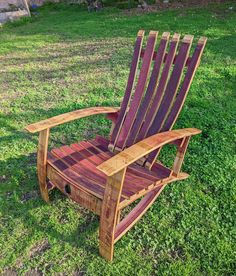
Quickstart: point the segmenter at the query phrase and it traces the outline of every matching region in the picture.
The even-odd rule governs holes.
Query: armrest
[[[68,122],[85,117],[98,114],[116,113],[119,109],[120,108],[110,107],[94,107],[90,108],[87,108],[70,112],[59,115],[33,124],[28,125],[25,129],[30,132],[33,133],[41,131],[47,129],[49,129],[55,126]]]
[[[201,131],[197,129],[193,128],[185,128],[187,129],[176,130],[159,133],[155,135],[149,137],[135,144],[112,157],[98,166],[97,168],[108,176],[113,175],[146,155],[155,150],[175,140],[194,135],[201,133]]]

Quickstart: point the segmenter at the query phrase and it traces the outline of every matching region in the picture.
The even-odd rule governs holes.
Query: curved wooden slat
[[[114,242],[116,242],[133,226],[145,213],[155,200],[160,194],[163,189],[164,189],[165,185],[163,185],[149,192],[133,209],[116,227],[115,229]]]
[[[191,84],[198,66],[199,66],[200,60],[208,38],[202,37],[198,42],[193,54],[187,71],[182,85],[175,102],[167,119],[161,131],[166,131],[172,128],[181,110],[184,103],[189,90]]]
[[[66,113],[44,120],[41,121],[27,126],[28,127],[25,127],[26,130],[32,133],[38,132],[47,129],[49,129],[58,125],[72,121],[78,119],[93,115],[102,114],[112,113],[116,113],[119,109],[120,108],[112,107],[90,107],[92,108],[87,108],[70,112]]]
[[[188,57],[187,62],[186,60],[185,66],[188,67],[191,61],[191,57]],[[142,49],[141,52],[140,58],[142,59],[144,57],[145,49]],[[168,55],[168,53],[165,53],[164,59],[163,62],[165,63],[167,59]],[[157,51],[154,51],[153,56],[153,60],[154,60],[156,59]],[[173,64],[175,64],[177,56],[176,54],[173,60]]]
[[[124,120],[130,101],[136,75],[140,56],[142,44],[143,43],[144,31],[143,32],[142,30],[138,32],[136,43],[134,48],[134,52],[131,66],[126,89],[123,101],[122,102],[120,110],[119,115],[117,118],[116,123],[112,132],[111,137],[111,145],[115,144],[117,139],[117,135],[118,135]]]
[[[97,168],[107,175],[109,176],[114,174],[133,163],[144,156],[148,154],[156,149],[165,145],[175,140],[194,135],[201,133],[201,131],[197,129],[191,128],[185,128],[187,129],[176,130],[159,133],[155,135],[149,137],[141,141],[117,154],[101,164]]]
[[[180,83],[181,78],[185,63],[188,57],[191,45],[193,40],[193,36],[185,36],[183,39],[182,44],[180,48],[176,62],[171,75],[165,91],[164,94],[163,99],[157,113],[155,118],[146,136],[150,136],[160,131],[161,128],[167,115],[175,96],[177,92],[178,87]]]
[[[138,80],[133,99],[132,100],[130,107],[128,111],[120,132],[117,139],[117,143],[114,145],[120,148],[126,147],[125,146],[126,140],[128,136],[135,119],[137,110],[138,110],[143,94],[145,89],[152,60],[152,58],[158,33],[153,31],[151,31],[148,38],[147,45],[143,61]]]
[[[142,127],[141,128],[137,138],[137,142],[145,138],[150,127],[151,126],[159,107],[163,94],[165,90],[169,74],[176,52],[179,41],[180,35],[175,33],[171,40],[170,44],[170,48],[167,57],[161,76],[152,104],[149,109],[146,116],[145,121]]]
[[[158,50],[155,61],[154,65],[150,79],[145,96],[139,109],[137,113],[135,121],[132,128],[130,132],[126,143],[126,147],[128,147],[134,143],[135,143],[136,139],[136,137],[141,127],[144,120],[150,104],[153,97],[154,92],[156,88],[158,81],[159,74],[161,69],[168,42],[170,34],[168,33],[163,33]]]
[[[91,193],[99,198],[101,198],[104,191],[107,180],[107,176],[102,172],[97,169],[97,166],[115,155],[107,150],[108,142],[106,139],[106,144],[101,148],[99,143],[95,140],[91,140],[89,141],[81,141],[80,143],[69,146],[65,145],[59,148],[54,149],[48,153],[48,162],[53,168],[57,169],[59,174],[64,175],[67,179],[71,179],[73,183],[77,182],[77,187]],[[169,176],[171,171],[166,171],[165,167],[160,166],[157,172],[153,172],[141,167],[135,166],[131,166],[126,172],[122,193],[122,199],[128,199],[128,200],[139,197],[139,195],[145,193],[145,191],[153,188],[155,183]]]

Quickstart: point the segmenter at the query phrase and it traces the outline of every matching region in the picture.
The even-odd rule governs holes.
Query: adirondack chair
[[[45,201],[49,201],[49,191],[52,187],[56,187],[71,199],[99,215],[100,219],[99,235],[100,239],[100,254],[109,261],[113,260],[114,245],[142,216],[160,194],[167,184],[188,178],[188,174],[180,171],[191,135],[200,134],[200,130],[193,128],[171,130],[181,110],[197,68],[206,43],[206,38],[200,38],[191,57],[190,52],[193,36],[185,35],[177,52],[177,48],[180,38],[180,34],[174,34],[171,40],[169,32],[164,32],[161,37],[159,47],[155,51],[155,46],[158,33],[154,31],[150,32],[147,40],[146,49],[142,49],[144,31],[140,30],[137,36],[126,91],[120,108],[110,107],[97,107],[78,110],[67,113],[29,125],[25,129],[32,133],[39,132],[39,139],[37,165],[39,184],[42,197]],[[63,146],[49,151],[48,146],[49,132],[52,127],[78,119],[97,114],[106,114],[113,124],[110,139],[98,136],[94,139]],[[165,167],[158,159],[161,148],[168,144],[174,144],[178,150],[172,168]],[[122,209],[142,197],[139,202],[126,217],[120,220],[120,216]],[[140,62],[140,72],[137,74]]]

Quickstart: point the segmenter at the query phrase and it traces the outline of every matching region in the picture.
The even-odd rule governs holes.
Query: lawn
[[[236,229],[235,225],[236,195],[235,152],[236,124],[236,4],[232,1],[221,5],[213,5],[203,9],[174,10],[138,15],[129,15],[115,9],[110,9],[97,13],[89,13],[78,8],[60,5],[41,8],[36,16],[31,19],[9,24],[0,29],[0,59],[1,63],[0,86],[0,267],[0,273],[11,273],[7,275],[198,275],[234,275],[236,270]],[[59,114],[81,108],[93,106],[118,106],[123,96],[136,34],[139,29],[176,32],[195,35],[194,44],[201,35],[208,36],[208,41],[201,64],[194,80],[184,107],[175,128],[195,127],[203,130],[202,134],[194,137],[191,141],[184,165],[183,170],[192,174],[189,179],[168,186],[151,208],[136,226],[116,244],[114,263],[108,263],[98,255],[98,217],[70,201],[57,191],[52,191],[50,205],[41,200],[38,189],[36,170],[36,155],[38,136],[29,134],[23,130],[27,124]],[[110,123],[102,116],[95,116],[58,127],[52,130],[50,147],[66,144],[93,137],[97,134],[109,135]],[[172,155],[172,150],[164,150],[163,157],[168,163]]]

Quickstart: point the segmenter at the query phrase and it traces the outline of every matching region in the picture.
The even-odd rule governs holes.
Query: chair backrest
[[[190,58],[190,50],[194,36],[189,35],[185,35],[177,51],[180,38],[180,34],[174,34],[171,40],[168,32],[163,33],[157,51],[155,49],[158,32],[151,31],[148,37],[146,49],[142,49],[144,31],[140,30],[138,33],[136,42],[129,76],[125,94],[115,126],[111,135],[111,139],[109,147],[112,150],[121,150],[145,138],[160,132],[170,130],[173,126],[181,110],[193,79],[196,70],[199,64],[207,39],[204,37],[200,38],[194,51]],[[155,158],[156,154],[152,153],[147,159],[151,162]],[[140,71],[137,75],[139,64],[140,62]]]

